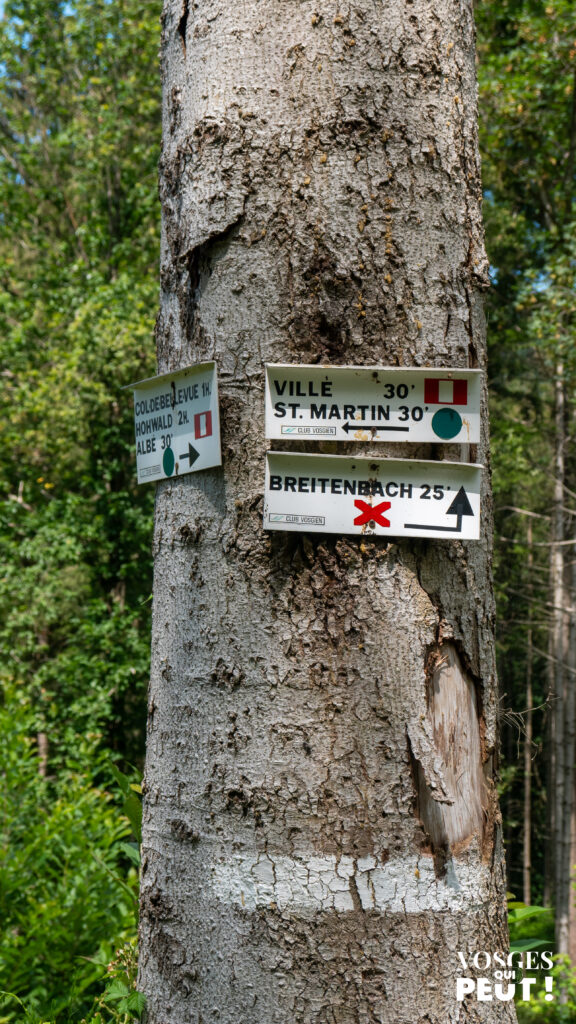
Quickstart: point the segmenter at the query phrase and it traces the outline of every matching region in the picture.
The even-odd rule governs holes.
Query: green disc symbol
[[[462,427],[462,419],[459,413],[451,408],[447,408],[436,411],[432,419],[432,427],[437,436],[444,440],[449,440],[455,437],[460,431]]]
[[[167,447],[164,452],[162,461],[164,473],[168,476],[172,475],[174,471],[175,461],[174,453],[171,447]]]

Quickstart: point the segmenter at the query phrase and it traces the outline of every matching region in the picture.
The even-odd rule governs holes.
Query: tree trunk
[[[523,900],[528,906],[531,902],[531,867],[532,809],[532,772],[533,712],[533,630],[532,626],[533,604],[533,527],[532,520],[528,517],[527,528],[528,556],[527,561],[528,578],[527,589],[528,602],[527,619],[526,680],[526,703],[524,753],[524,795],[523,848]]]
[[[156,507],[154,613],[144,818],[140,987],[147,993],[149,1024],[357,1024],[516,1020],[512,1003],[455,999],[460,952],[506,949],[505,887],[494,781],[497,712],[490,563],[490,497],[483,495],[483,536],[480,542],[379,540],[262,531],[264,362],[476,367],[485,361],[481,292],[488,272],[481,230],[472,4],[445,0],[355,4],[311,3],[166,0],[163,38],[164,92],[162,301],[157,333],[160,372],[214,357],[219,363],[224,466],[159,484]],[[377,454],[463,458],[461,448],[380,445]],[[468,458],[486,461],[485,443]]]
[[[574,821],[575,774],[574,770],[575,742],[576,695],[573,674],[576,670],[576,659],[571,655],[567,660],[565,679],[564,768],[562,833],[560,837],[562,852],[561,872],[557,888],[561,895],[556,913],[558,953],[569,955],[576,947],[576,938],[572,933],[574,926],[574,873],[575,853],[573,829]]]
[[[565,577],[564,537],[565,415],[564,368],[560,361],[556,365],[555,388],[555,446],[551,562],[552,619],[551,631],[554,714],[554,783],[551,791],[554,795],[553,846],[555,853],[555,875],[554,886],[556,947],[559,953],[567,953],[569,941],[570,870],[569,866],[571,839],[571,803],[572,799],[571,766],[568,759],[568,715],[567,662],[569,621],[567,611],[569,603]]]
[[[576,775],[575,768],[576,746],[576,618],[574,611],[576,600],[576,532],[573,525],[571,530],[574,546],[570,548],[571,552],[566,571],[568,581],[566,598],[569,609],[568,645],[565,686],[566,695],[565,718],[565,757],[564,828],[566,832],[564,850],[564,860],[562,868],[565,878],[565,907],[566,933],[562,936],[565,946],[558,951],[567,954],[576,964],[576,902],[575,895],[576,873]]]

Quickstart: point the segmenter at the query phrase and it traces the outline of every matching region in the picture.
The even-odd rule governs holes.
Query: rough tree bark
[[[156,510],[153,651],[145,789],[140,985],[147,994],[149,1024],[351,1024],[515,1020],[511,1003],[456,1001],[457,951],[506,949],[503,865],[495,790],[496,708],[488,491],[484,496],[482,541],[391,541],[263,532],[261,519],[264,464],[263,363],[272,362],[477,367],[485,358],[481,293],[488,273],[481,226],[472,4],[467,0],[303,0],[166,0],[163,22],[164,135],[161,177],[164,235],[157,337],[160,372],[214,357],[219,363],[224,466],[159,484]],[[461,449],[409,448],[410,456],[463,458]],[[378,454],[408,454],[408,448],[379,446]],[[465,456],[484,462],[485,445]]]

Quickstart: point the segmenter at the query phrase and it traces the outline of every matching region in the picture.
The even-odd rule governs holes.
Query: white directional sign
[[[264,529],[274,530],[401,537],[406,536],[446,539],[475,539],[479,538],[482,466],[463,463],[377,459],[362,457],[311,455],[272,452],[267,455],[264,509]]]
[[[266,438],[287,440],[309,439],[343,441],[388,441],[477,443],[480,438],[480,403],[482,370],[361,367],[335,367],[315,365],[281,365],[267,364],[266,369]]]
[[[221,464],[217,376],[215,362],[209,362],[138,382],[133,385],[138,483],[154,481],[193,472]]]

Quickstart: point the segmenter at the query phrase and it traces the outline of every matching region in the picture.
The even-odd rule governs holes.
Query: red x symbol
[[[361,514],[354,519],[354,525],[363,525],[372,521],[384,527],[390,527],[390,521],[381,514],[391,508],[391,502],[387,501],[383,502],[376,506],[372,506],[362,500],[356,499],[353,504],[360,510]]]

